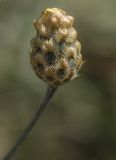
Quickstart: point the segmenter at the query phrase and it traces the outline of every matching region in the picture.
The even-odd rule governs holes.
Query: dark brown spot
[[[47,78],[47,80],[51,81],[55,80],[50,76],[45,77]]]
[[[40,63],[38,65],[37,63],[37,67],[40,72],[44,72],[44,65]]]
[[[60,68],[57,72],[57,76],[60,78],[63,78],[65,76],[66,72],[65,70],[61,68],[61,70]]]
[[[48,65],[53,65],[55,62],[56,57],[53,52],[49,52],[45,54],[45,59]]]
[[[49,39],[48,38],[42,35],[39,35],[40,39],[45,40]]]
[[[36,50],[36,54],[37,53],[41,54],[42,52],[42,50],[39,46]]]

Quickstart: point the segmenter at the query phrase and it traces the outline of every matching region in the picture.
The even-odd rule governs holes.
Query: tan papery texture
[[[50,84],[56,86],[63,84],[77,77],[80,69],[83,63],[82,59],[81,50],[81,45],[79,41],[77,41],[77,33],[75,29],[73,28],[74,18],[70,16],[64,11],[60,9],[56,8],[48,8],[42,12],[41,16],[33,22],[37,32],[37,35],[31,40],[31,44],[32,50],[30,53],[30,57],[31,63],[35,72],[37,76],[45,81]]]

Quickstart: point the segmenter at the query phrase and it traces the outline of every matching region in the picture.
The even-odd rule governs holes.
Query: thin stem
[[[30,133],[38,120],[40,117],[42,113],[46,107],[48,103],[57,89],[57,87],[52,87],[54,86],[49,85],[46,93],[45,96],[42,101],[39,108],[38,109],[36,113],[32,119],[29,124],[25,129],[23,133],[21,135],[18,140],[15,144],[7,154],[2,160],[10,160],[14,155],[18,149]]]

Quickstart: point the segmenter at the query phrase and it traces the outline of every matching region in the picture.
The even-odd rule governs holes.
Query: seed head
[[[35,72],[37,76],[53,86],[57,86],[65,83],[77,77],[80,69],[83,63],[82,59],[81,50],[81,45],[79,41],[77,41],[77,33],[75,29],[73,27],[74,17],[70,16],[64,11],[60,9],[56,8],[48,8],[42,12],[41,16],[33,22],[35,28],[37,32],[36,36],[31,40],[31,46],[32,50],[30,54],[30,57],[31,63]]]

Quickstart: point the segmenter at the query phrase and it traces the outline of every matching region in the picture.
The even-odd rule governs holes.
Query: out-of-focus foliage
[[[20,160],[30,160],[34,159],[49,160],[100,160],[116,160],[116,129],[115,125],[116,121],[116,44],[115,46],[116,38],[116,0],[103,0],[99,1],[87,0],[57,0],[53,1],[45,0],[1,0],[0,3],[0,158],[4,156],[17,139],[36,111],[42,97],[45,92],[46,84],[37,78],[31,69],[31,66],[29,61],[30,39],[34,36],[35,32],[34,28],[32,25],[32,20],[38,17],[43,9],[50,7],[58,7],[63,9],[75,17],[75,27],[78,31],[78,37],[82,44],[82,51],[83,57],[87,60],[81,72],[81,76],[77,79],[66,85],[60,87],[54,98],[36,126],[33,131],[13,159]]]

